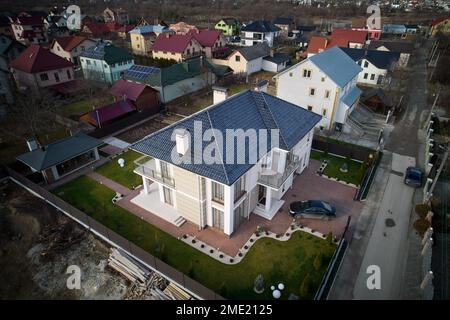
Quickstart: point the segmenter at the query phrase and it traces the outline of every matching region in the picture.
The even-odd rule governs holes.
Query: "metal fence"
[[[312,142],[312,149],[320,150],[321,151],[347,158],[348,157],[352,159],[360,161],[364,161],[368,159],[369,154],[374,151],[366,148],[355,145],[347,144],[342,144],[330,142],[321,139],[315,136]]]
[[[338,246],[333,255],[316,293],[313,300],[326,300],[334,282],[336,276],[341,264],[343,258],[348,245],[348,241],[346,238],[347,231],[349,228],[351,220],[351,217],[348,217],[347,223],[343,234],[339,242]]]
[[[131,256],[148,267],[176,284],[194,296],[200,299],[211,300],[221,300],[225,299],[208,288],[162,261],[141,248],[105,226],[78,209],[69,204],[57,196],[26,178],[7,166],[6,171],[11,179],[24,187],[43,199],[50,204],[87,229],[112,245],[125,251]]]

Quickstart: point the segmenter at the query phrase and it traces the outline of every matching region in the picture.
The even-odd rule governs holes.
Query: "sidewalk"
[[[132,192],[133,191],[103,176],[95,172],[91,172],[86,175],[89,177],[104,185],[110,189],[117,192],[118,193],[122,194],[123,196],[127,196],[131,194]]]

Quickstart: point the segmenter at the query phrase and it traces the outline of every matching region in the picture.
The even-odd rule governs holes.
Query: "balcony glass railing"
[[[293,172],[299,167],[300,163],[298,156],[293,156],[292,158],[286,161],[285,169],[283,173],[276,173],[272,174],[269,172],[265,172],[263,171],[259,173],[258,183],[272,188],[279,189],[282,185]]]
[[[134,171],[135,173],[145,177],[153,181],[161,183],[171,187],[175,187],[175,180],[171,177],[164,176],[160,172],[156,170],[156,164],[155,160],[149,157],[145,156],[137,159],[134,162],[137,166]]]

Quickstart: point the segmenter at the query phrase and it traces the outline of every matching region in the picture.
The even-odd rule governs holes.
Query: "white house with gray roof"
[[[283,196],[292,185],[295,174],[300,174],[308,166],[314,127],[320,120],[320,116],[263,92],[244,91],[227,99],[221,94],[221,101],[176,123],[148,136],[130,147],[144,155],[136,161],[137,166],[134,172],[142,177],[144,187],[140,194],[130,201],[176,226],[183,224],[186,220],[202,229],[207,227],[217,229],[230,237],[251,214],[256,214],[268,219],[272,219],[284,203]],[[230,136],[230,129],[235,135]]]
[[[316,125],[322,129],[330,129],[342,130],[349,114],[352,112],[357,105],[362,91],[356,86],[359,73],[363,69],[343,51],[338,47],[334,47],[306,59],[283,71],[275,76],[277,84],[277,97],[322,116],[321,121]]]

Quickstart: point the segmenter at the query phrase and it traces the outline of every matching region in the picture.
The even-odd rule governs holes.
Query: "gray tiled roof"
[[[203,162],[199,164],[174,164],[171,155],[176,143],[171,138],[174,131],[178,129],[188,130],[191,134],[190,146],[200,145],[200,148],[193,147],[186,152],[192,159],[197,155],[202,154],[207,146],[209,151],[212,144],[218,152],[217,159],[225,159],[227,144],[230,148],[231,141],[224,141],[222,147],[219,147],[220,143],[215,138],[213,142],[202,142],[200,137],[194,137],[194,124],[197,120],[202,126],[202,134],[208,129],[215,129],[221,132],[223,137],[226,137],[225,133],[227,129],[235,130],[239,129],[246,130],[250,129],[261,130],[279,129],[279,139],[278,146],[285,150],[290,150],[320,121],[321,116],[278,98],[262,92],[245,91],[237,94],[222,102],[209,107],[157,132],[150,135],[132,145],[132,149],[142,153],[178,166],[189,171],[225,184],[231,185],[255,164],[251,163],[249,155],[258,155],[256,160],[260,160],[258,146],[263,138],[259,135],[258,142],[250,145],[247,138],[246,144],[238,150],[236,141],[234,141],[234,159],[236,163],[237,156],[245,156],[245,164],[230,164],[228,160],[213,164],[207,164]],[[269,151],[272,147],[270,142],[271,138],[268,130],[267,145]],[[195,138],[200,141],[197,145],[192,144]]]
[[[353,48],[341,48],[346,54],[356,62],[360,62],[363,58],[367,60],[378,68],[381,69],[387,69],[391,68],[392,64],[398,62],[400,54],[397,52],[386,51],[372,50]]]
[[[270,55],[270,48],[266,42],[262,42],[264,43],[259,43],[255,45],[246,47],[243,47],[238,50],[244,58],[248,61],[250,61],[258,58],[262,58]]]
[[[315,64],[319,68],[328,76],[338,85],[342,88],[343,87],[356,76],[357,76],[362,69],[359,65],[348,56],[341,48],[337,47],[333,47],[313,56],[308,59]]]
[[[17,159],[32,168],[38,171],[44,170],[53,166],[64,162],[103,144],[102,141],[91,137],[83,133],[78,133],[70,137],[61,140],[18,156]]]

